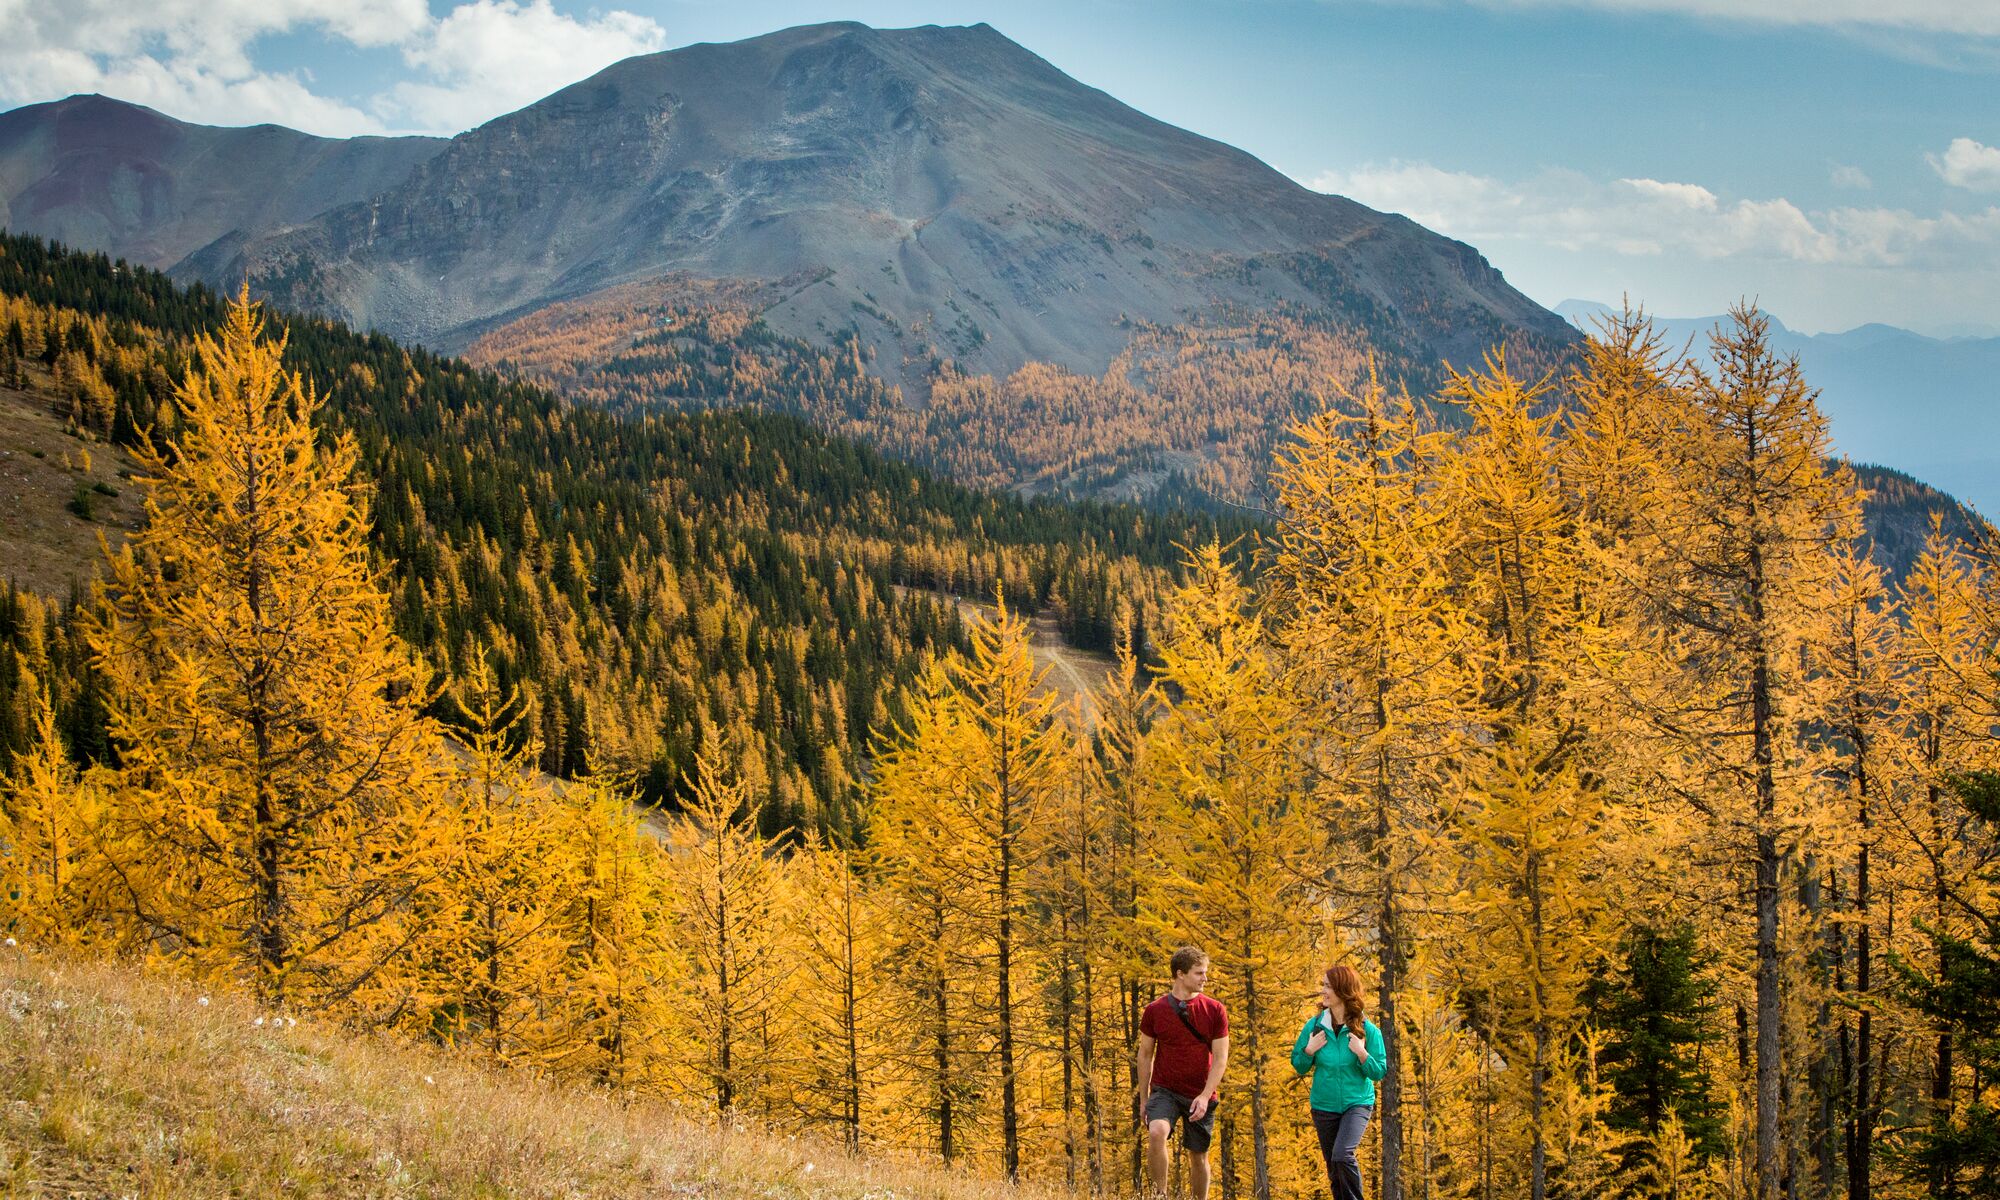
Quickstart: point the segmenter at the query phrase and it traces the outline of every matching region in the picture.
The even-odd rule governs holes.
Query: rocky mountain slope
[[[0,113],[0,226],[114,254],[143,265],[164,269],[234,229],[275,229],[305,221],[324,211],[387,190],[446,145],[445,139],[423,137],[327,139],[272,125],[224,129],[184,123],[144,107],[89,94]]]
[[[376,141],[325,212],[305,214],[258,170],[237,170],[234,196],[208,196],[210,155],[160,155],[128,170],[110,147],[29,185],[16,170],[6,191],[15,226],[156,263],[215,234],[176,266],[177,275],[220,283],[249,278],[279,302],[452,349],[501,319],[617,285],[725,279],[753,282],[767,321],[781,332],[815,338],[853,327],[885,376],[947,358],[974,372],[1004,372],[1032,360],[1100,372],[1126,344],[1133,323],[1178,324],[1225,306],[1305,305],[1367,328],[1394,354],[1462,359],[1516,334],[1564,345],[1574,333],[1510,287],[1472,248],[1353,202],[1308,191],[1244,152],[1154,120],[1064,74],[989,27],[880,30],[842,22],[634,58],[456,138],[433,156],[430,143]],[[299,138],[279,131],[227,131],[232,137]],[[16,127],[52,123],[23,109]]]

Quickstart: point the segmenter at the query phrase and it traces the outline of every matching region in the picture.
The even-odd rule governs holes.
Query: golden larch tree
[[[809,1123],[834,1127],[850,1153],[861,1149],[865,1118],[879,1071],[877,1047],[883,925],[879,898],[860,874],[861,856],[852,849],[812,838],[787,861],[785,872],[791,918],[798,930],[798,968],[789,992],[796,1015],[794,1027],[809,1034],[812,1047],[798,1067],[794,1106]]]
[[[45,688],[31,688],[29,719],[32,741],[30,751],[17,757],[10,777],[0,788],[0,906],[0,929],[22,941],[41,946],[118,948],[132,943],[133,925],[118,918],[113,878],[103,851],[111,811],[98,772],[79,772],[71,761],[55,720],[54,708]]]
[[[1174,595],[1156,684],[1176,697],[1148,736],[1148,760],[1162,798],[1158,813],[1175,831],[1157,842],[1170,919],[1184,938],[1207,949],[1215,966],[1214,992],[1231,1007],[1231,1055],[1234,1092],[1247,1092],[1251,1157],[1247,1192],[1257,1200],[1273,1195],[1275,1098],[1285,1072],[1301,996],[1312,987],[1314,927],[1308,920],[1324,867],[1320,822],[1309,804],[1300,739],[1303,729],[1278,685],[1280,669],[1260,617],[1250,611],[1252,595],[1213,541],[1191,552],[1185,585]],[[1224,1191],[1234,1191],[1236,1162],[1225,1164]],[[1287,1177],[1287,1191],[1303,1181]]]
[[[2000,745],[1992,733],[2000,723],[2000,601],[1995,600],[1997,581],[1990,555],[1956,543],[1934,525],[1923,550],[1898,591],[1903,618],[1896,645],[1902,685],[1896,706],[1903,730],[1894,747],[1909,785],[1884,797],[1891,824],[1917,880],[1917,911],[1929,929],[1933,970],[1939,969],[1945,950],[1938,935],[1962,935],[1965,924],[1949,897],[1966,886],[1978,866],[1967,854],[1966,826],[1974,819],[1951,784],[1954,774],[2000,767]],[[1941,1027],[1932,1031],[1928,1097],[1934,1107],[1950,1109],[1959,1070],[1952,1031]]]
[[[1632,630],[1635,645],[1657,636],[1656,661],[1676,668],[1659,674],[1644,705],[1676,777],[1666,785],[1695,801],[1720,854],[1751,866],[1754,922],[1756,1200],[1776,1200],[1783,1168],[1781,1140],[1784,1016],[1781,958],[1781,885],[1819,800],[1799,749],[1806,676],[1799,657],[1829,615],[1834,549],[1858,533],[1859,499],[1850,472],[1828,466],[1827,427],[1795,359],[1780,358],[1771,348],[1769,317],[1744,306],[1711,339],[1712,368],[1692,367],[1657,444],[1665,484],[1637,511],[1615,575],[1646,624]]]
[[[1448,434],[1404,392],[1390,393],[1372,378],[1343,408],[1328,406],[1298,426],[1277,455],[1273,476],[1281,522],[1268,570],[1275,619],[1296,701],[1313,748],[1329,845],[1351,852],[1332,869],[1346,900],[1368,906],[1379,964],[1379,1010],[1389,1064],[1379,1096],[1382,1200],[1403,1200],[1403,1073],[1398,1006],[1418,928],[1451,755],[1468,728],[1465,709],[1473,690],[1457,652],[1468,636],[1451,569],[1461,536],[1452,507],[1440,493],[1438,475]]]
[[[660,841],[644,827],[626,781],[594,758],[583,777],[569,782],[561,797],[560,822],[569,851],[569,874],[560,926],[568,947],[568,986],[555,1016],[563,1036],[550,1055],[555,1064],[618,1090],[655,1085],[666,1054],[662,1041],[678,960],[670,940],[670,863]]]
[[[937,819],[938,796],[964,786],[966,727],[945,663],[933,660],[910,690],[907,719],[882,735],[871,791],[869,845],[885,911],[883,1018],[904,1032],[885,1048],[886,1070],[899,1086],[889,1099],[891,1113],[916,1115],[933,1131],[928,1143],[947,1164],[961,1159],[968,1145],[967,1129],[986,1080],[970,1009],[984,991],[981,932],[953,896],[963,841]]]
[[[243,976],[273,1001],[314,1006],[361,1000],[419,934],[410,901],[436,874],[442,833],[439,743],[421,708],[428,695],[428,672],[392,634],[387,599],[368,547],[368,507],[350,436],[322,437],[313,425],[322,398],[283,364],[284,340],[269,338],[247,291],[229,307],[221,333],[197,338],[195,359],[174,397],[179,431],[168,448],[140,447],[147,520],[111,560],[89,631],[98,662],[112,686],[111,731],[120,752],[118,870],[127,911],[155,939],[205,969]]]
[[[1475,744],[1463,754],[1455,825],[1465,859],[1466,959],[1476,967],[1488,1005],[1508,1015],[1492,1021],[1497,1052],[1527,1070],[1509,1073],[1528,1137],[1523,1192],[1537,1200],[1549,1194],[1551,1086],[1573,1114],[1579,1075],[1555,1069],[1574,1053],[1582,1019],[1581,993],[1613,933],[1607,893],[1608,782],[1592,760],[1593,743],[1612,732],[1603,726],[1599,668],[1617,657],[1599,592],[1589,586],[1590,548],[1578,507],[1563,484],[1562,416],[1547,403],[1550,385],[1523,383],[1496,354],[1481,372],[1454,375],[1444,393],[1472,422],[1447,457],[1445,497],[1459,511],[1461,596],[1471,616],[1465,652],[1476,679]]]
[[[765,1023],[790,978],[789,959],[781,950],[784,932],[781,887],[743,784],[725,775],[716,738],[711,729],[697,758],[692,797],[669,837],[673,857],[675,940],[686,962],[680,1019],[668,1035],[705,1085],[707,1097],[722,1114],[767,1100],[773,1065],[766,1058]]]
[[[518,692],[503,692],[482,650],[475,646],[454,697],[462,746],[453,749],[456,769],[447,810],[455,825],[434,892],[437,920],[426,941],[436,947],[437,992],[448,999],[436,1012],[432,1029],[448,1040],[473,1045],[495,1062],[545,1062],[550,1051],[560,1056],[562,1038],[550,1018],[572,985],[568,939],[560,919],[567,894],[575,885],[573,854],[580,844],[567,838],[556,788],[536,770],[537,746],[527,738],[527,710]]]
[[[994,617],[970,629],[971,653],[944,659],[954,717],[944,726],[953,736],[935,749],[954,755],[957,766],[947,786],[928,794],[928,811],[918,818],[930,822],[946,844],[923,866],[950,874],[939,878],[945,900],[959,911],[983,945],[991,997],[990,1032],[998,1081],[1002,1173],[1016,1179],[1021,1171],[1021,1076],[1029,1042],[1022,1036],[1022,921],[1029,896],[1029,869],[1049,831],[1043,826],[1061,784],[1071,734],[1057,714],[1057,699],[1032,657],[1027,621],[1002,605]]]

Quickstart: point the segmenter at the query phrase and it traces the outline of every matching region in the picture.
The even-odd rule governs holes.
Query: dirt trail
[[[1087,728],[1097,720],[1093,697],[1095,692],[1116,669],[1115,660],[1108,654],[1072,647],[1063,639],[1054,616],[1040,612],[1030,619],[1030,649],[1037,668],[1044,673],[1044,686],[1058,695],[1065,705],[1080,701],[1082,717]],[[997,605],[931,590],[898,586],[897,590],[903,593],[918,592],[955,603],[963,617],[984,622],[995,619]]]

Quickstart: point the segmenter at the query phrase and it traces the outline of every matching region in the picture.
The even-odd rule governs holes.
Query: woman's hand
[[[1306,1047],[1308,1055],[1315,1055],[1328,1043],[1328,1034],[1322,1029],[1316,1029],[1308,1041]]]
[[[1368,1057],[1366,1042],[1360,1035],[1356,1035],[1350,1032],[1348,1046],[1352,1054],[1359,1060],[1365,1063]]]

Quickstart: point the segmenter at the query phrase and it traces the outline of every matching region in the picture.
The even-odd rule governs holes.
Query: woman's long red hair
[[[1354,1036],[1364,1036],[1364,1005],[1360,995],[1361,980],[1357,970],[1343,963],[1327,967],[1323,976],[1325,982],[1342,1002],[1345,1012],[1345,1023]]]

